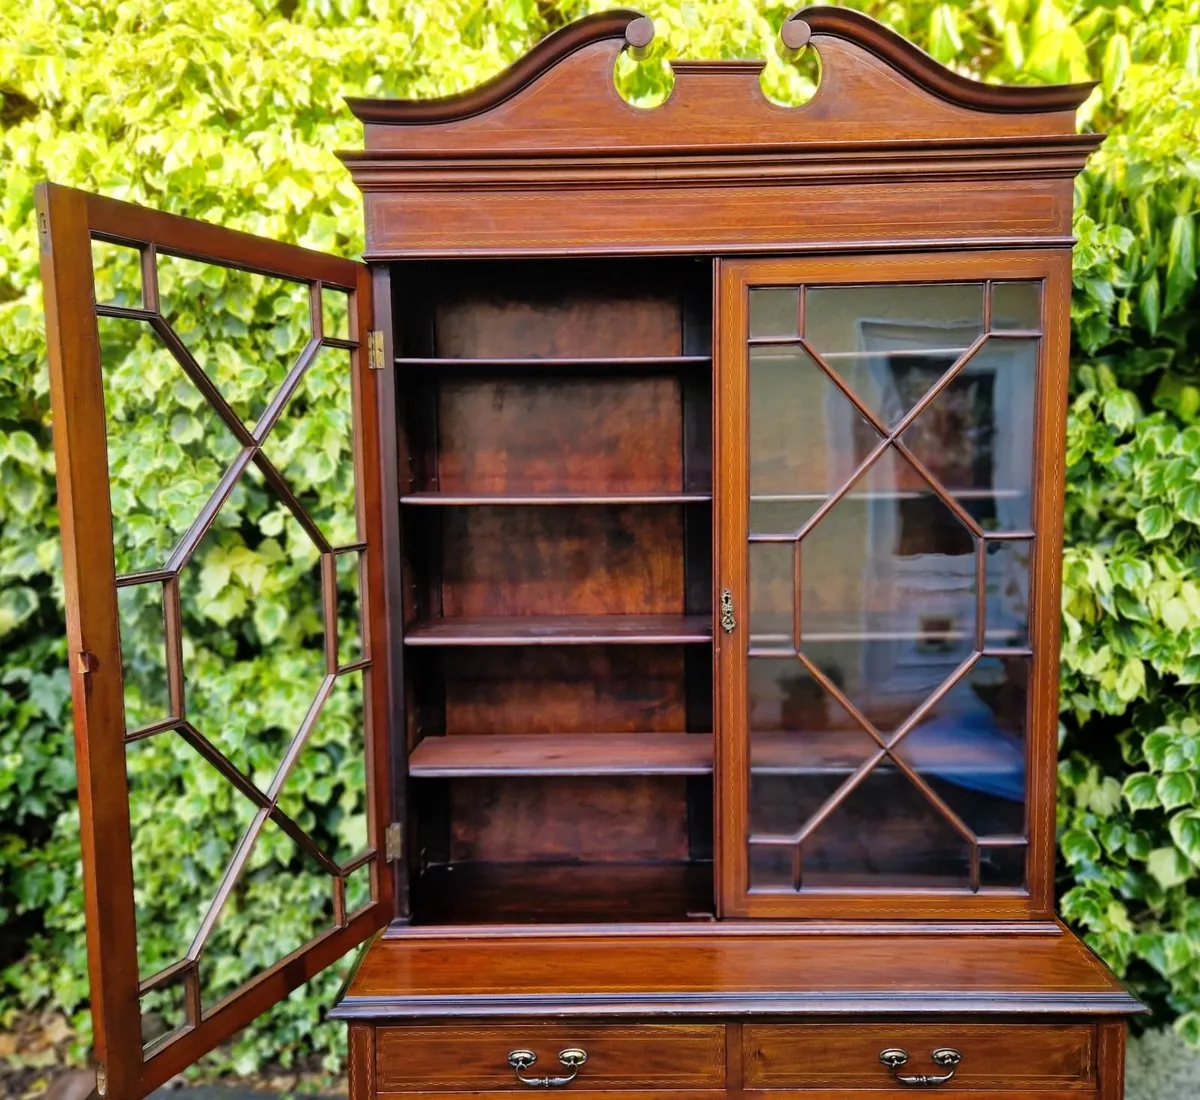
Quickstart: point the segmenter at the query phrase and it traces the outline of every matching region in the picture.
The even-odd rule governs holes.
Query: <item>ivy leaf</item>
[[[1146,860],[1148,873],[1165,889],[1169,889],[1186,881],[1192,873],[1191,863],[1174,845],[1157,848],[1151,852]]]
[[[1172,516],[1164,505],[1154,504],[1142,509],[1138,512],[1136,522],[1138,531],[1146,541],[1155,541],[1166,537],[1170,532],[1173,526]]]
[[[1101,853],[1100,844],[1092,834],[1082,829],[1072,829],[1065,833],[1061,839],[1060,846],[1064,858],[1070,863],[1093,862],[1099,858]]]
[[[1169,810],[1189,804],[1194,800],[1196,793],[1196,787],[1194,777],[1188,772],[1170,772],[1163,775],[1158,781],[1157,790],[1158,797],[1164,809]]]
[[[1176,846],[1187,855],[1192,862],[1200,866],[1200,810],[1187,810],[1174,815],[1169,822],[1169,832]]]
[[[1123,794],[1132,811],[1159,806],[1156,777],[1148,773],[1135,773],[1127,778],[1123,785]]]

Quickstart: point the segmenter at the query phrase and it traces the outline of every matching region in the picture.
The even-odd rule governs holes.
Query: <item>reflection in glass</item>
[[[895,754],[931,780],[936,790],[974,833],[981,837],[1024,833],[1028,657],[983,657],[954,685],[895,747]]]
[[[891,728],[909,714],[953,671],[974,646],[976,624],[975,575],[975,541],[968,529],[899,452],[889,447],[872,472],[876,485],[887,484],[893,492],[844,496],[817,523],[801,544],[801,648],[816,661],[835,670],[848,697],[880,728]]]
[[[796,336],[798,332],[799,312],[799,291],[795,288],[756,288],[749,291],[749,333],[751,338]]]
[[[751,428],[749,440],[749,478],[752,501],[799,497],[818,502],[847,479],[879,437],[846,396],[802,348],[792,346],[751,348],[749,368],[749,412]]]
[[[749,626],[751,647],[782,647],[790,652],[792,647],[794,612],[794,543],[761,543],[750,545],[748,549],[749,593]]]
[[[1027,656],[979,656],[979,645],[1018,650],[1028,645],[1030,541],[997,536],[1030,530],[1038,339],[983,337],[983,285],[958,285],[809,288],[804,335],[821,363],[798,345],[751,347],[749,367],[750,543],[748,548],[751,648],[747,676],[750,776],[749,866],[752,889],[790,892],[838,888],[1016,889],[1025,883],[1025,761]],[[1034,329],[1039,289],[1033,283],[1001,285],[997,298],[1010,328]],[[890,443],[858,408],[855,399],[898,437]],[[892,755],[880,748],[899,733]]]
[[[992,286],[992,330],[1017,330],[1040,331],[1040,297],[1041,283],[1037,281],[997,282]]]
[[[883,423],[893,427],[924,392],[903,384],[897,377],[910,362],[941,376],[983,332],[983,287],[978,284],[947,284],[934,287],[904,285],[812,288],[807,292],[806,335],[809,344]]]
[[[902,441],[938,481],[985,530],[1012,531],[1030,529],[1034,441],[1034,410],[1038,340],[1002,339],[991,337],[901,435]],[[902,373],[915,390],[928,388],[938,379],[935,372],[912,367]]]
[[[1032,543],[1024,540],[1005,540],[986,542],[986,645],[993,647],[1023,647],[1029,645],[1029,602]]]

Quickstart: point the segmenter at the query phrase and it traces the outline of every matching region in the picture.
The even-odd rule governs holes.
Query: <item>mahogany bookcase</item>
[[[143,1096],[359,943],[368,945],[331,1014],[350,1026],[350,1097],[491,1095],[544,1087],[597,1096],[886,1096],[926,1088],[944,1095],[1114,1100],[1123,1094],[1124,1017],[1140,1006],[1053,914],[1058,629],[1073,180],[1100,137],[1074,132],[1087,87],[995,87],[962,78],[855,11],[816,7],[792,15],[780,33],[786,53],[816,51],[821,83],[804,107],[780,107],[762,94],[759,62],[676,62],[670,98],[648,110],[626,104],[612,83],[621,50],[647,48],[654,29],[633,11],[591,16],[556,33],[480,89],[433,102],[351,100],[366,147],[343,158],[365,198],[367,253],[359,264],[47,184],[38,192],[63,540],[99,1092],[119,1100]],[[269,783],[248,773],[221,742],[222,717],[200,712],[187,656],[188,590],[198,549],[251,480],[312,550],[317,632],[312,696]],[[102,325],[139,325],[232,441],[219,478],[159,557],[126,554],[110,488]],[[140,968],[126,756],[151,738],[173,739],[244,798],[249,820],[187,951],[155,973]],[[306,336],[250,417],[189,347],[163,279],[180,258],[299,287]],[[328,882],[327,929],[210,1004],[205,978],[213,936],[263,834],[287,836]],[[369,820],[358,852],[332,854],[285,807],[289,776],[324,708],[352,676],[359,685]],[[277,445],[287,418],[310,408],[323,355],[339,363],[354,452],[348,521],[330,526],[316,481],[297,482]],[[122,598],[150,601],[162,626],[163,713],[136,722],[127,703]],[[135,290],[122,298],[97,294],[91,261],[96,243],[131,250]],[[178,1023],[146,1040],[141,1003],[166,988],[179,991]]]

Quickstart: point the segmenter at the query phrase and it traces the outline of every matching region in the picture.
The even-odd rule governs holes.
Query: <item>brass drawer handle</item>
[[[524,1077],[522,1071],[527,1070],[537,1062],[537,1056],[533,1051],[525,1049],[514,1050],[508,1054],[508,1064],[513,1068],[517,1080],[528,1087],[541,1088],[556,1088],[565,1086],[576,1078],[580,1068],[587,1060],[587,1052],[580,1048],[567,1048],[560,1052],[558,1057],[563,1066],[571,1070],[568,1076]]]
[[[907,1086],[935,1086],[943,1084],[953,1078],[957,1067],[962,1060],[961,1052],[952,1048],[938,1048],[932,1052],[931,1058],[934,1063],[943,1067],[949,1067],[949,1072],[941,1075],[902,1075],[897,1070],[908,1062],[909,1056],[906,1051],[896,1048],[888,1048],[880,1053],[879,1058],[882,1063],[889,1068],[898,1083]]]

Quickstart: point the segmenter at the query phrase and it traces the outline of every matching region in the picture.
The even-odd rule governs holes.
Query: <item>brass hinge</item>
[[[99,1096],[105,1096],[107,1092],[107,1078],[105,1066],[102,1064],[97,1064],[95,1072],[96,1082],[96,1091]]]
[[[400,823],[392,823],[385,829],[385,853],[386,861],[390,863],[399,860],[402,854],[403,828]]]
[[[382,370],[384,366],[384,333],[380,330],[369,330],[368,335],[368,364],[371,370]]]
[[[42,253],[50,253],[51,247],[47,213],[43,208],[37,211],[37,220],[39,235],[40,249]]]

